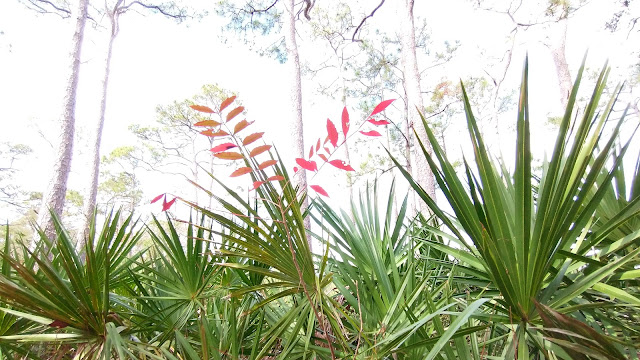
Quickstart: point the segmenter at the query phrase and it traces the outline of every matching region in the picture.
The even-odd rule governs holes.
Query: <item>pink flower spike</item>
[[[159,195],[153,199],[152,199],[150,203],[152,204],[158,201],[164,196],[166,196],[166,194],[161,194]],[[166,199],[165,200],[166,202]]]

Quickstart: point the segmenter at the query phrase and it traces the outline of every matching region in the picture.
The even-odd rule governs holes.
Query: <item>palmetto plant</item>
[[[598,105],[605,86],[609,70],[605,68],[598,79],[591,98],[581,117],[574,121],[576,96],[585,64],[580,69],[549,161],[545,161],[539,181],[535,180],[530,147],[528,88],[528,64],[525,62],[517,121],[516,163],[513,173],[508,172],[503,164],[491,160],[463,88],[463,95],[469,133],[474,152],[475,168],[465,162],[466,185],[460,178],[424,120],[434,154],[424,152],[440,188],[455,214],[455,219],[446,213],[412,178],[396,160],[397,165],[420,196],[454,236],[457,246],[451,250],[464,265],[487,276],[493,286],[500,291],[500,296],[493,298],[494,306],[503,316],[494,318],[513,325],[514,335],[505,348],[504,356],[511,357],[517,348],[517,358],[528,358],[531,345],[544,352],[551,350],[564,354],[554,343],[587,351],[585,346],[554,338],[552,334],[538,332],[542,324],[538,303],[560,313],[571,313],[579,309],[588,312],[590,307],[599,306],[595,298],[582,295],[600,282],[616,274],[624,265],[637,258],[640,249],[631,250],[621,256],[615,255],[614,249],[597,255],[597,262],[587,245],[609,237],[617,227],[637,215],[640,210],[640,201],[637,197],[627,203],[602,224],[594,229],[594,214],[599,206],[631,140],[627,138],[618,152],[613,152],[624,116],[613,121],[611,112],[619,87],[603,109],[599,110]],[[618,344],[592,352],[598,356],[621,357],[622,345]],[[604,129],[612,121],[613,125],[607,134]],[[616,335],[603,327],[600,331]]]
[[[441,263],[447,255],[435,249],[427,249],[428,244],[416,240],[407,216],[407,196],[394,214],[393,207],[395,192],[392,184],[385,207],[378,203],[377,184],[367,189],[364,196],[352,202],[350,213],[344,211],[340,214],[320,199],[316,199],[317,209],[312,215],[320,227],[329,237],[335,257],[330,262],[335,273],[333,282],[344,299],[345,308],[353,309],[353,313],[347,314],[345,324],[351,336],[353,359],[407,359],[443,357],[449,359],[467,358],[473,352],[473,346],[469,346],[464,336],[483,329],[487,326],[469,326],[468,318],[478,313],[478,309],[487,299],[458,303],[455,299],[448,271]],[[418,253],[426,253],[430,250],[431,254],[424,258],[416,257]],[[448,324],[442,323],[446,313]],[[453,339],[454,346],[449,345],[449,339]]]
[[[66,348],[77,356],[89,358],[93,357],[110,358],[112,353],[124,358],[126,347],[121,345],[128,340],[126,335],[128,327],[125,320],[118,316],[118,311],[131,305],[128,299],[117,294],[115,290],[126,279],[128,268],[136,258],[129,253],[141,234],[140,230],[133,230],[135,223],[131,216],[122,219],[119,211],[108,216],[100,233],[92,226],[84,248],[84,261],[75,248],[71,238],[62,225],[58,217],[52,214],[57,234],[56,239],[49,239],[40,231],[41,242],[53,243],[51,259],[42,249],[50,247],[39,246],[34,253],[23,247],[27,260],[22,260],[6,249],[1,254],[5,270],[0,276],[0,297],[11,308],[2,308],[4,312],[29,320],[38,325],[37,331],[2,336],[2,340],[18,342],[48,342],[71,345]],[[7,271],[7,266],[11,266],[11,272]]]

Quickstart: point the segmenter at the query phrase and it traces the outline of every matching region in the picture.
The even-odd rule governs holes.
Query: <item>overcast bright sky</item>
[[[258,56],[240,42],[224,45],[218,40],[223,20],[211,15],[199,21],[178,24],[156,15],[140,15],[132,13],[122,17],[120,34],[114,48],[102,154],[106,154],[116,147],[131,144],[135,139],[126,129],[132,123],[149,124],[155,119],[155,106],[187,98],[197,93],[203,84],[218,83],[224,88],[239,92],[252,120],[268,129],[267,134],[281,149],[288,149],[288,138],[281,136],[289,114],[285,67],[271,59]],[[46,140],[54,139],[67,69],[69,45],[73,23],[52,15],[37,15],[14,0],[0,1],[0,66],[0,141],[29,144],[35,152],[28,162],[22,162],[22,181],[27,189],[43,191],[48,179],[52,150]],[[458,55],[443,75],[454,80],[483,71],[484,65],[478,55],[478,48],[486,48],[488,55],[504,46],[505,30],[512,27],[507,17],[473,9],[469,1],[457,0],[435,2],[419,0],[414,14],[418,17],[425,17],[431,29],[434,42],[461,40],[462,46]],[[603,29],[611,13],[605,11],[610,0],[593,0],[571,20],[567,42],[568,60],[574,75],[585,51],[590,50],[589,65],[597,70],[607,57],[624,68],[629,60],[622,55],[638,46],[634,39],[627,40],[620,34],[612,35]],[[87,182],[86,157],[87,135],[98,115],[104,52],[107,42],[106,31],[87,27],[80,78],[77,114],[78,137],[70,184],[71,188],[81,190]],[[547,108],[556,94],[555,75],[551,58],[541,41],[541,31],[532,28],[520,36],[509,74],[510,84],[518,83],[525,52],[530,54],[532,81],[532,105],[541,124],[552,109]],[[304,92],[306,144],[314,142],[320,132],[324,132],[327,116],[337,120],[341,110],[339,102],[315,96],[314,83],[303,79]],[[392,9],[382,8],[374,18],[371,25],[392,27],[394,16]],[[313,57],[313,44],[302,42],[302,59]],[[165,190],[162,184],[155,183],[145,189],[149,197]],[[374,8],[378,1],[359,1],[363,9]]]

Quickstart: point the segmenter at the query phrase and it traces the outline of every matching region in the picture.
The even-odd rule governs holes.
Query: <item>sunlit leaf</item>
[[[328,161],[328,158],[323,154],[318,154],[319,157],[326,162]]]
[[[321,143],[320,139],[317,140],[316,149],[315,147],[316,152],[320,149],[321,145]]]
[[[227,114],[226,119],[227,122],[231,120],[239,114],[243,112],[244,111],[244,107],[243,106],[239,106],[232,110]]]
[[[248,126],[252,124],[254,122],[248,122],[246,119],[239,122],[239,123],[235,125],[233,133],[236,134],[247,127]]]
[[[333,160],[328,162],[330,164],[337,168],[348,171],[355,171],[352,167],[341,160]]]
[[[390,122],[386,120],[381,120],[369,119],[368,122],[370,122],[372,124],[377,126],[382,125],[386,125],[390,124]]]
[[[331,120],[327,118],[327,126],[328,136],[330,141],[334,148],[337,146],[338,137],[338,133],[335,126]]]
[[[360,131],[360,133],[366,136],[370,136],[375,137],[380,136],[382,135],[378,132],[374,130],[366,132],[363,131]]]
[[[205,121],[201,121],[194,123],[194,126],[199,127],[215,127],[219,125],[220,125],[220,123],[216,121],[212,120],[203,120]]]
[[[258,168],[260,170],[262,170],[270,166],[277,164],[277,160],[267,160],[260,164]]]
[[[243,157],[243,155],[239,153],[233,152],[222,152],[220,153],[214,154],[214,156],[220,159],[229,160],[235,160],[242,159]]]
[[[250,153],[250,157],[254,157],[264,152],[269,150],[272,146],[270,145],[264,145],[254,148]]]
[[[383,101],[376,106],[370,116],[372,116],[381,112],[385,110],[395,99],[389,99],[391,100],[387,100]]]
[[[311,158],[312,157],[314,152],[314,149],[313,144],[310,148],[309,154],[309,158]]]
[[[220,112],[221,112],[233,102],[236,98],[236,96],[235,95],[226,99],[221,103],[220,108]]]
[[[210,149],[211,152],[216,153],[222,152],[230,149],[233,148],[237,147],[238,146],[232,143],[225,143],[216,146]]]
[[[196,111],[207,113],[214,113],[214,111],[210,108],[206,106],[198,105],[190,105],[190,109],[191,108]]]
[[[268,178],[267,177],[267,181],[281,181],[285,179],[283,176],[277,175],[276,176],[272,176]]]
[[[159,195],[156,197],[152,199],[150,203],[152,204],[160,200],[162,197],[166,195],[167,194],[163,194]]]
[[[318,185],[310,185],[311,188],[319,194],[325,196],[325,197],[329,197],[328,193],[320,186]]]
[[[294,166],[293,171],[294,169],[294,173],[297,173],[299,170],[299,168]]]
[[[177,198],[175,198],[168,202],[166,202],[166,197],[164,203],[163,201],[163,206],[162,211],[166,211],[170,209],[175,202]]]
[[[234,171],[230,176],[231,177],[235,177],[243,175],[251,172],[253,170],[249,167],[243,167]]]
[[[317,171],[317,165],[315,161],[309,161],[302,158],[296,158],[296,163],[301,167],[307,170],[312,171]]]
[[[211,129],[210,129],[199,132],[203,135],[209,136],[210,137],[214,137],[227,136],[230,135],[226,132],[222,130],[215,132]]]
[[[252,190],[251,188],[250,191],[257,189],[257,188],[265,182],[262,181],[255,181],[253,184]]]
[[[346,137],[349,130],[350,124],[349,114],[348,111],[346,107],[343,108],[342,117],[342,127],[343,133],[346,139]]]
[[[243,141],[243,145],[248,145],[254,142],[259,139],[263,136],[264,132],[257,132],[259,133],[254,133],[245,137]]]

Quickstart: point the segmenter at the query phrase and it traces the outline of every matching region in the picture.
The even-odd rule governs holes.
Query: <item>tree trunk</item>
[[[401,58],[404,71],[404,85],[407,96],[408,112],[409,125],[415,129],[418,136],[424,144],[427,151],[431,152],[431,146],[429,142],[418,111],[424,111],[420,81],[420,76],[415,49],[415,33],[413,12],[414,0],[399,0],[401,4],[399,21],[401,30],[400,37],[402,47],[401,54]],[[413,161],[415,178],[430,196],[435,199],[435,180],[417,140],[413,143]],[[424,202],[420,202],[420,210],[425,213],[428,209]],[[414,138],[411,133],[406,136]]]
[[[88,189],[83,211],[84,217],[84,223],[81,229],[78,245],[83,247],[89,232],[89,228],[96,209],[96,201],[99,178],[101,141],[104,123],[107,102],[108,84],[110,72],[110,66],[112,55],[113,45],[118,33],[118,8],[122,0],[119,0],[112,10],[105,9],[109,14],[111,25],[111,30],[105,62],[105,67],[99,118],[96,127],[92,152],[93,156],[90,168],[91,170],[90,184]]]
[[[565,17],[552,25],[549,46],[555,66],[559,85],[560,95],[560,101],[564,111],[567,105],[569,96],[572,88],[572,81],[567,61],[565,48],[568,23],[568,19]]]
[[[347,92],[346,81],[343,68],[344,66],[344,52],[341,53],[340,59],[339,78],[341,83],[342,89],[342,93],[341,97],[343,109],[347,107]],[[350,199],[353,198],[353,183],[354,179],[352,174],[350,172],[346,172],[347,180],[347,186]],[[350,154],[349,149],[349,145],[345,138],[344,147],[344,151],[345,161],[347,164],[351,164]]]
[[[415,148],[415,141],[412,135],[412,130],[408,116],[409,112],[407,101],[404,101],[404,108],[406,116],[407,116],[405,124],[406,124],[405,130],[407,138],[405,149],[405,153],[406,161],[405,168],[407,172],[413,176],[415,176],[413,169],[412,152],[412,148],[411,143],[414,142],[414,150]],[[408,195],[408,200],[407,207],[408,211],[408,215],[411,219],[416,215],[418,211],[417,206],[418,201],[416,191],[410,191]],[[407,93],[405,88],[405,98],[407,97]],[[424,156],[421,153],[420,156]]]
[[[38,224],[45,232],[50,239],[54,239],[55,231],[52,219],[49,210],[61,215],[63,211],[67,186],[67,181],[71,166],[74,138],[76,93],[78,84],[82,44],[87,16],[88,0],[79,0],[75,30],[72,41],[72,50],[70,54],[70,70],[63,102],[63,113],[61,119],[61,127],[57,147],[57,152],[53,167],[49,184],[41,205],[38,216]]]
[[[294,157],[299,158],[304,158],[304,145],[302,109],[302,92],[300,62],[296,38],[295,19],[296,15],[295,8],[295,0],[288,0],[286,3],[286,12],[285,14],[287,26],[285,34],[287,55],[287,62],[289,66],[290,86],[290,96],[294,114],[294,118],[291,128],[291,136],[294,143],[293,146]],[[301,169],[296,175],[297,180],[296,184],[302,192],[306,192],[308,188],[306,175],[305,171]],[[308,197],[305,197],[302,207],[302,211],[306,210],[308,206]],[[310,217],[307,217],[304,224],[306,229],[310,229]],[[311,239],[312,238],[308,237],[309,248],[312,248]]]

